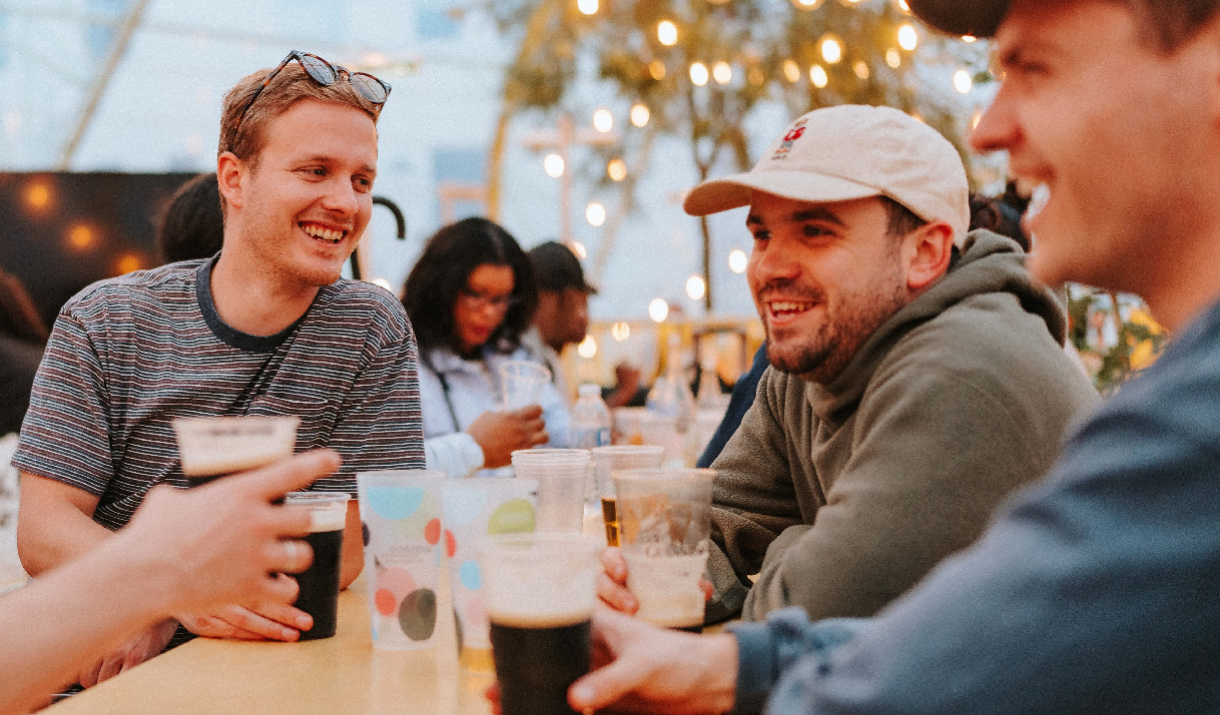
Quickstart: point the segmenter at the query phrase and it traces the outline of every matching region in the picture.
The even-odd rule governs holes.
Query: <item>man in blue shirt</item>
[[[598,613],[594,621],[601,668],[574,684],[569,698],[577,711],[610,705],[669,713],[724,711],[785,713],[1191,713],[1220,711],[1220,351],[1220,44],[1220,0],[908,0],[913,11],[932,25],[955,35],[993,37],[1004,84],[970,140],[979,151],[1008,150],[1015,175],[1045,185],[1051,199],[1026,225],[1036,239],[1028,267],[1049,285],[1072,280],[1141,295],[1176,340],[1161,360],[1078,426],[1047,478],[1008,501],[978,542],[938,566],[922,582],[873,618],[809,622],[791,608],[727,634],[704,637],[661,631],[618,614]]]

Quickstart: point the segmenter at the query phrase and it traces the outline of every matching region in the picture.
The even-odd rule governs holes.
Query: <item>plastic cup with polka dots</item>
[[[406,650],[432,647],[437,621],[437,594],[443,534],[441,496],[446,474],[440,471],[422,470],[401,470],[357,474],[358,497],[363,530],[365,561],[364,573],[369,585],[369,604],[373,646],[379,649]]]
[[[477,558],[477,545],[489,536],[534,532],[538,484],[537,480],[508,478],[481,478],[468,480],[452,480],[446,483],[442,497],[442,511],[445,528],[442,539],[449,566],[449,582],[456,619],[456,629],[459,664],[467,670],[478,672],[492,672],[492,659],[483,572]]]

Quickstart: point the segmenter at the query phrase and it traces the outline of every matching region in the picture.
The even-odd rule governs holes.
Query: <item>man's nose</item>
[[[359,197],[355,188],[348,181],[336,180],[329,183],[327,191],[323,199],[323,208],[347,216],[355,215],[360,209]]]
[[[990,106],[986,109],[968,138],[969,143],[976,152],[983,154],[1012,148],[1020,138],[1020,130],[1014,110],[1013,103],[1002,85],[1000,91]]]

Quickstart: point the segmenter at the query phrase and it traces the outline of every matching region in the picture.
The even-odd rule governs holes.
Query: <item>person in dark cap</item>
[[[1220,271],[1220,0],[907,0],[915,15],[949,34],[993,37],[1003,85],[969,140],[976,151],[1007,151],[1016,177],[1045,186],[1046,201],[1024,222],[1038,243],[1028,260],[1030,273],[1047,285],[1073,281],[1139,294],[1176,339],[1158,361],[1071,429],[1059,459],[1043,479],[1007,501],[978,541],[948,559],[876,617],[809,622],[798,608],[778,611],[766,621],[708,637],[667,632],[610,611],[595,613],[592,632],[600,667],[571,686],[569,700],[576,712],[606,709],[656,713],[767,711],[773,715],[963,713],[998,715],[1042,713],[1220,713],[1220,533],[1216,515],[1220,492]]]
[[[538,289],[538,305],[532,321],[532,328],[522,338],[523,345],[534,358],[548,367],[558,390],[570,402],[573,391],[566,378],[560,357],[566,346],[580,343],[586,336],[589,322],[588,297],[598,291],[586,281],[579,259],[567,246],[550,240],[533,248],[528,253]]]

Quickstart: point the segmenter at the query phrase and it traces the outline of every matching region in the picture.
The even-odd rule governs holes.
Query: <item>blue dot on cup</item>
[[[375,514],[384,519],[391,520],[399,520],[409,517],[418,511],[424,499],[425,489],[420,487],[369,487],[367,494],[369,504]]]
[[[481,590],[482,582],[481,572],[476,561],[470,560],[466,560],[460,565],[459,572],[460,579],[464,587],[470,590]]]

